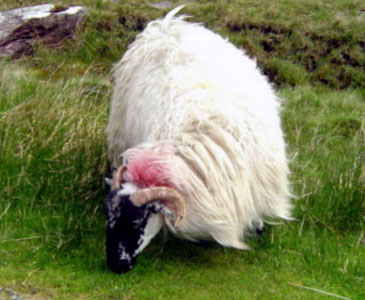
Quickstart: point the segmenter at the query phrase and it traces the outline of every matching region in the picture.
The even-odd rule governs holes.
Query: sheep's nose
[[[108,266],[110,269],[112,271],[117,274],[125,273],[129,271],[133,268],[133,264],[129,261],[123,260],[115,261],[109,261],[108,259]]]
[[[136,261],[136,257],[134,257],[128,253],[122,243],[116,240],[114,236],[107,235],[106,244],[106,250],[107,264],[110,269],[114,272],[118,274],[123,273],[130,271],[133,267]]]

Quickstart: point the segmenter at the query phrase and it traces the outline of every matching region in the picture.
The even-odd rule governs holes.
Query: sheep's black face
[[[112,271],[119,274],[128,271],[132,268],[136,261],[137,256],[157,233],[161,227],[160,217],[153,213],[153,204],[145,205],[141,207],[137,207],[130,201],[129,196],[131,193],[131,188],[128,184],[124,184],[120,190],[111,190],[105,202],[105,212],[107,220],[106,241],[106,246],[107,264]]]

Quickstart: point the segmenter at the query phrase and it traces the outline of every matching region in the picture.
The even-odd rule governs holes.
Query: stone
[[[23,300],[23,298],[19,295],[10,289],[8,288],[0,288],[0,296],[0,300],[5,299],[1,297],[2,295],[6,295],[5,298],[6,299],[17,300]]]
[[[161,1],[163,2],[155,3],[150,3],[149,6],[159,9],[169,9],[173,7],[173,3],[172,3],[169,1]]]
[[[20,8],[12,10],[0,12],[0,56],[9,56],[15,58],[25,55],[31,55],[33,52],[33,44],[37,41],[41,40],[45,44],[54,47],[58,46],[66,39],[73,37],[77,28],[83,24],[86,18],[86,8],[79,6],[61,7],[49,4]]]

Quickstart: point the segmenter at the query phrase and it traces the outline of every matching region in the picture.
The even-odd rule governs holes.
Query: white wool
[[[106,132],[111,158],[116,167],[121,164],[120,155],[129,148],[146,148],[168,143],[173,154],[166,158],[166,163],[175,166],[177,177],[181,177],[182,184],[177,189],[184,195],[187,205],[187,215],[180,227],[176,228],[166,219],[167,226],[174,234],[190,240],[214,240],[223,245],[243,249],[249,248],[243,241],[243,235],[256,224],[261,224],[266,217],[290,219],[290,210],[288,182],[288,169],[284,141],[279,118],[279,102],[266,78],[258,70],[255,62],[225,39],[200,25],[186,22],[183,17],[173,17],[175,10],[164,19],[150,22],[145,30],[138,35],[114,70],[115,88],[111,106],[110,120]]]
[[[144,248],[148,245],[151,240],[160,230],[163,225],[163,223],[161,215],[157,214],[152,214],[148,219],[147,224],[142,235],[141,234],[140,238],[138,242],[138,247],[134,252],[135,256],[142,252]]]
[[[118,192],[118,196],[128,196],[134,193],[140,189],[133,183],[131,182],[127,182],[123,184],[122,187]]]

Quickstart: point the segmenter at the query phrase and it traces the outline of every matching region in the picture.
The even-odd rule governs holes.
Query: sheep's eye
[[[143,225],[144,221],[144,219],[137,219],[133,221],[133,224],[134,228],[139,228]]]

